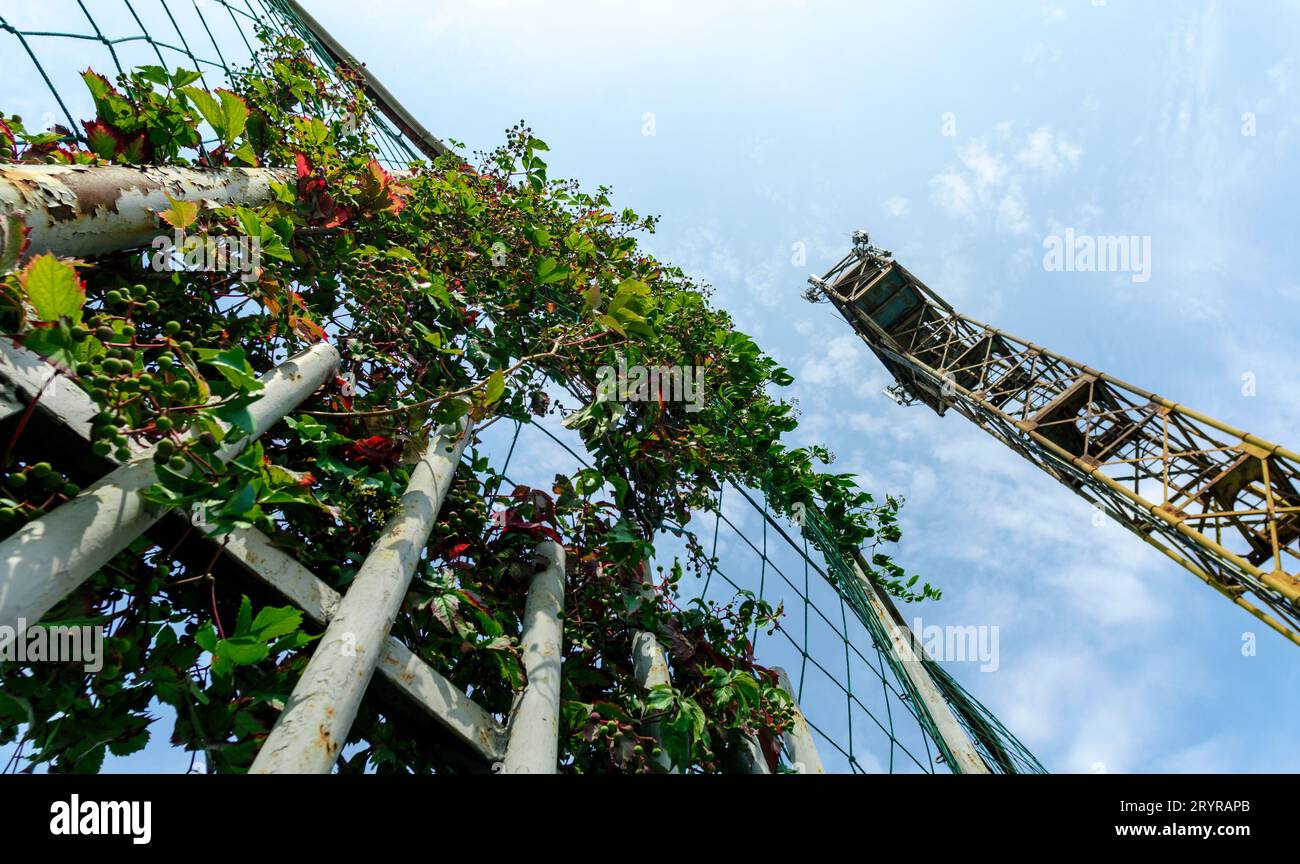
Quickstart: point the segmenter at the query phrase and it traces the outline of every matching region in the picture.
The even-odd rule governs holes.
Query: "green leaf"
[[[202,75],[199,71],[180,68],[174,71],[171,76],[171,86],[175,89],[179,89],[200,79]]]
[[[658,684],[651,688],[647,700],[647,708],[653,712],[665,711],[672,707],[677,696],[670,684]]]
[[[189,98],[226,147],[232,147],[235,141],[243,131],[248,117],[248,108],[242,97],[228,90],[218,88],[216,97],[201,88],[195,87],[185,87],[183,91]]]
[[[266,607],[261,610],[253,621],[251,628],[252,635],[266,642],[270,642],[297,630],[302,623],[302,612],[292,607]]]
[[[165,195],[171,206],[167,209],[158,212],[158,216],[174,228],[182,230],[186,229],[197,219],[200,207],[199,202],[172,199],[170,195]]]
[[[214,408],[210,409],[211,415],[251,436],[255,430],[255,424],[249,408],[259,397],[255,395],[243,395],[225,402]]]
[[[537,271],[538,280],[543,284],[548,284],[566,279],[569,274],[568,269],[560,265],[553,259],[549,258],[543,258],[539,263]]]
[[[269,654],[269,645],[251,636],[237,636],[229,639],[221,640],[217,643],[215,655],[237,666],[254,664],[266,658]]]
[[[20,276],[20,283],[27,300],[35,310],[40,321],[53,322],[65,315],[77,324],[82,318],[81,310],[85,300],[85,291],[71,263],[61,260],[50,254],[38,255],[30,261]]]
[[[202,363],[217,369],[231,386],[241,392],[249,393],[261,390],[263,385],[257,378],[254,371],[248,362],[242,347],[237,346],[225,350],[200,348],[197,352]]]
[[[596,316],[596,320],[601,324],[625,337],[627,336],[627,332],[618,320],[606,314]]]
[[[505,385],[503,371],[499,370],[492,373],[487,380],[485,387],[484,398],[484,404],[491,405],[498,401],[504,393]]]
[[[147,81],[165,86],[170,86],[172,78],[164,67],[156,65],[142,65],[134,68],[134,74]]]
[[[24,346],[58,365],[69,367],[76,365],[76,347],[66,323],[61,322],[51,327],[44,327],[28,331],[22,338]]]
[[[234,141],[243,133],[249,113],[247,105],[242,97],[224,88],[216,91],[220,100],[221,106],[226,122],[226,129],[223,138],[227,146],[233,146]]]
[[[236,634],[243,635],[247,634],[250,628],[252,620],[252,606],[250,598],[246,595],[241,596],[241,603],[237,614],[235,632]]]

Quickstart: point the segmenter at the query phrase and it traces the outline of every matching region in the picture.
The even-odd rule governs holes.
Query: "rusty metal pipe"
[[[157,213],[170,207],[169,199],[203,202],[211,206],[237,205],[258,206],[274,198],[273,183],[291,182],[295,173],[287,169],[149,167],[0,164],[0,217],[21,213],[30,232],[31,245],[27,254],[53,253],[73,257],[88,257],[147,245],[161,233],[170,234],[172,229],[159,221]]]

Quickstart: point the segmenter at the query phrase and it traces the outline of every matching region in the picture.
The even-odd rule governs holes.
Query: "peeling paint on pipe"
[[[502,774],[558,774],[559,742],[559,716],[562,669],[562,618],[565,578],[565,552],[563,547],[551,540],[538,545],[538,554],[546,566],[533,577],[526,600],[521,647],[527,678],[527,684],[511,717],[507,748]]]
[[[171,228],[161,223],[156,214],[170,207],[167,198],[203,202],[211,206],[239,205],[258,206],[273,199],[272,182],[291,182],[295,174],[286,169],[148,167],[0,164],[0,217],[20,212],[31,231],[28,255],[49,252],[70,257],[87,257],[148,245],[158,234],[171,234]]]
[[[646,631],[637,631],[633,636],[632,649],[634,674],[641,687],[648,691],[657,686],[671,684],[670,674],[664,653],[653,633]],[[659,748],[658,756],[653,757],[655,762],[667,771],[673,771],[672,763],[663,744],[661,725],[657,719],[646,724],[646,730],[655,740]]]
[[[348,736],[368,686],[385,651],[389,633],[428,540],[470,434],[464,423],[431,436],[421,461],[415,465],[398,513],[389,521],[342,600],[285,707],[251,767],[250,773],[326,774],[331,771]]]
[[[19,618],[34,624],[67,595],[157,521],[168,509],[149,503],[138,493],[158,481],[150,449],[37,520],[28,523],[0,544],[0,626],[16,626]],[[261,379],[265,386],[259,399],[248,407],[255,432],[218,449],[217,458],[227,462],[318,388],[331,375],[338,362],[338,351],[326,343],[320,343],[289,359]]]

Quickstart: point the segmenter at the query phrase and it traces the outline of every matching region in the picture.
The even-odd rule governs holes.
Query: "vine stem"
[[[301,413],[311,416],[342,419],[393,415],[439,404],[453,398],[471,393],[481,388],[486,384],[485,380],[470,386],[446,393],[436,398],[393,408],[346,412],[302,411]],[[558,357],[560,348],[565,345],[563,337],[555,340],[551,348],[547,351],[522,357],[503,372],[503,376],[511,375],[520,369],[525,364]],[[569,343],[570,347],[580,345],[605,334],[597,334]]]

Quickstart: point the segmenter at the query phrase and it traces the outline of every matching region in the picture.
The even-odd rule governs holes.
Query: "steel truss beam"
[[[880,256],[850,254],[829,271],[820,283],[827,297],[883,363],[905,393],[943,416],[950,408],[965,416],[1291,641],[1300,642],[1300,455],[958,312],[901,265]]]

